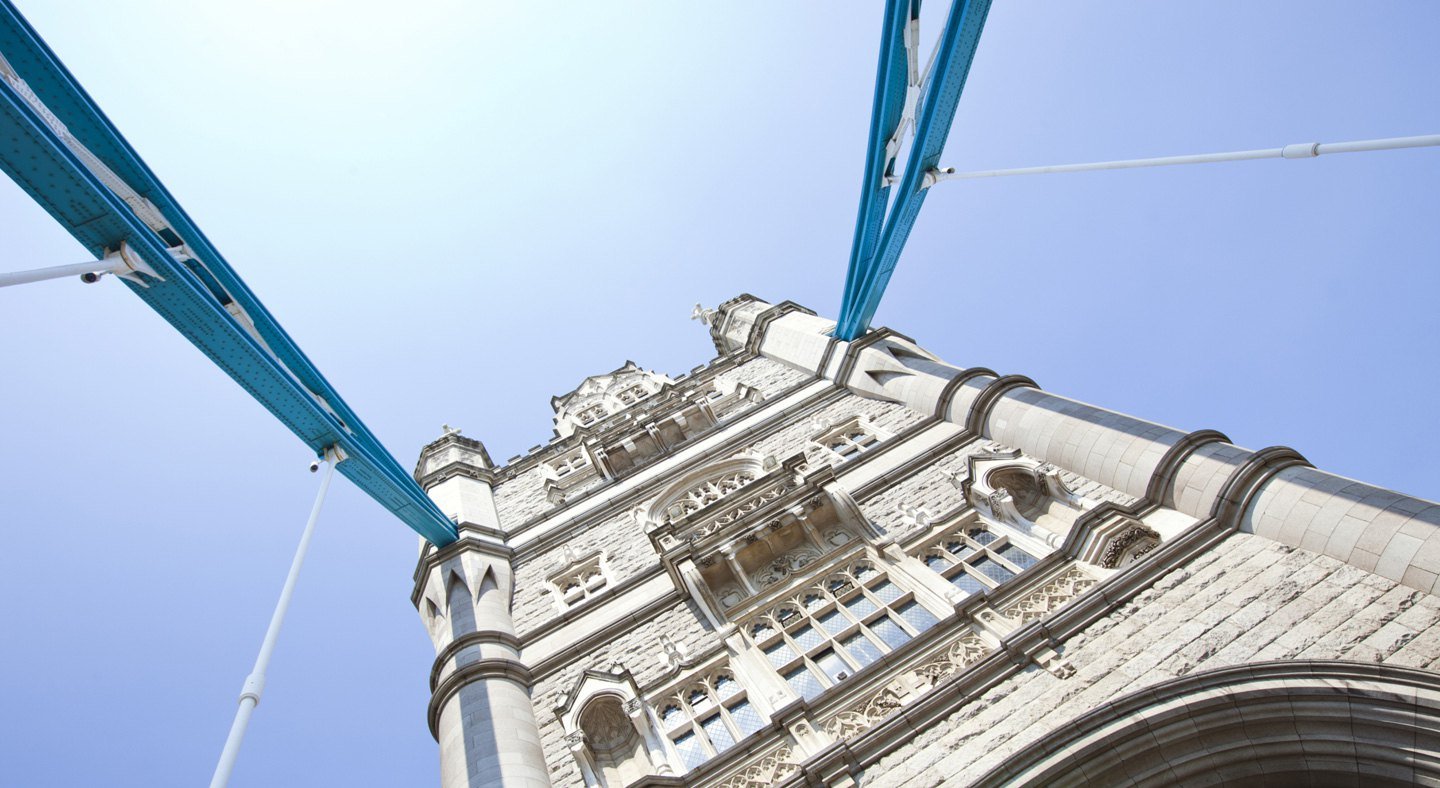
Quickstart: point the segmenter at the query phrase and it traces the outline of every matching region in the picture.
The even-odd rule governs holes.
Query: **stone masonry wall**
[[[920,528],[903,514],[902,506],[923,507],[934,521],[965,504],[960,485],[969,478],[968,458],[986,448],[988,441],[977,439],[877,493],[859,502],[861,509],[870,520],[902,542]],[[1129,505],[1135,501],[1130,496],[1062,469],[1060,476],[1070,489],[1089,500]]]
[[[717,383],[726,384],[732,381],[745,384],[757,389],[768,399],[781,392],[806,380],[811,379],[809,375],[776,361],[762,357],[756,357],[732,369],[719,373],[715,379]]]
[[[810,463],[829,463],[833,454],[810,444],[810,440],[821,432],[818,422],[834,426],[856,416],[867,417],[874,426],[892,436],[923,420],[922,416],[903,406],[865,398],[847,393],[804,418],[800,418],[756,442],[753,448],[782,460],[795,453],[804,450]]]
[[[642,687],[663,677],[665,670],[658,657],[664,653],[657,638],[662,633],[667,634],[690,655],[700,656],[719,645],[718,636],[701,623],[700,613],[687,600],[660,613],[649,621],[631,628],[622,635],[558,671],[537,681],[532,693],[532,701],[540,728],[541,739],[553,786],[583,786],[579,770],[564,741],[564,730],[554,710],[561,694],[570,691],[578,684],[581,674],[588,669],[605,670],[617,661],[630,671],[637,683]]]
[[[1017,750],[1100,705],[1169,678],[1243,663],[1279,659],[1341,659],[1378,662],[1437,670],[1440,651],[1440,600],[1316,553],[1284,546],[1263,537],[1237,533],[1185,566],[1175,568],[1127,604],[1069,640],[1061,650],[1077,671],[1065,680],[1033,667],[1012,677],[869,768],[862,783],[868,786],[927,786],[971,783]]]
[[[917,472],[860,501],[859,506],[868,519],[887,533],[903,541],[909,532],[919,529],[914,521],[903,516],[902,506],[915,506],[925,509],[931,517],[937,519],[964,504],[964,497],[956,482],[963,481],[968,473],[966,458],[982,449],[983,443],[979,441],[972,442],[924,467]]]
[[[620,512],[596,524],[576,529],[568,544],[578,556],[586,556],[598,550],[605,550],[611,587],[658,563],[658,558],[648,537],[628,512]],[[512,614],[518,634],[523,638],[534,628],[553,619],[559,610],[551,593],[547,591],[546,577],[568,565],[561,547],[543,553],[527,557],[515,563],[515,590],[512,603]]]

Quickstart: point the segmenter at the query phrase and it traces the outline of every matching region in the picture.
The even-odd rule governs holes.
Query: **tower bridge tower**
[[[1440,781],[1440,505],[1318,471],[1290,448],[1242,449],[1214,430],[1183,432],[1045,392],[1026,377],[949,365],[901,334],[883,328],[846,343],[831,336],[832,323],[797,305],[742,296],[695,314],[709,330],[717,357],[674,379],[628,363],[553,399],[555,437],[545,446],[496,468],[480,443],[451,430],[422,450],[415,477],[460,530],[455,545],[422,548],[412,598],[436,649],[428,723],[440,746],[442,786],[455,786],[1176,784],[1298,779],[1393,784]]]

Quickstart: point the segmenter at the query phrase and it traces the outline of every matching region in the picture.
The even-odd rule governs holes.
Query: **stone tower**
[[[628,363],[555,399],[555,438],[497,469],[480,444],[451,430],[422,451],[416,478],[459,526],[460,541],[440,551],[423,544],[412,597],[436,648],[428,722],[440,745],[442,786],[694,786],[1253,783],[1440,784],[1440,506],[1318,471],[1291,449],[1243,450],[1212,429],[1186,433],[1044,392],[1026,377],[950,366],[902,335],[881,328],[847,344],[828,335],[834,324],[797,305],[742,296],[695,315],[709,328],[718,357],[675,379]]]

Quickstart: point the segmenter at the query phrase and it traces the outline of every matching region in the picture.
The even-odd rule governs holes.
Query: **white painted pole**
[[[239,706],[210,784],[212,788],[225,788],[231,776],[250,719],[263,693],[266,672],[290,603],[300,570],[303,564],[337,461],[334,449],[326,451],[325,472],[311,512],[251,673],[245,680],[239,699]]]
[[[1331,143],[1304,143],[1287,145],[1279,148],[1086,163],[1019,168],[958,172],[951,168],[933,170],[925,175],[925,187],[944,181],[1039,174],[1083,172],[1274,158],[1303,159],[1327,154],[1390,150],[1434,146],[1440,146],[1440,135],[1417,136]]]
[[[65,265],[48,268],[5,273],[0,273],[0,287],[4,287],[73,276],[81,276],[88,273],[111,272],[113,263],[103,260],[94,260],[89,262]]]

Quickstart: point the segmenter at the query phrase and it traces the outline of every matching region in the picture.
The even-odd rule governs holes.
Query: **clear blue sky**
[[[628,359],[673,374],[705,362],[713,351],[688,309],[745,291],[835,314],[854,220],[881,16],[877,3],[533,4],[128,0],[122,3],[17,0],[24,13],[260,296],[405,465],[450,422],[506,458],[550,437],[548,398]],[[1431,150],[950,184],[932,194],[877,318],[955,363],[1030,375],[1048,389],[1187,429],[1218,428],[1246,446],[1292,445],[1321,467],[1433,499],[1440,496],[1435,415],[1440,151]],[[0,291],[0,623],[0,785],[192,786],[207,781],[314,492],[307,450],[121,285],[63,281]],[[1019,166],[1440,132],[1440,2],[1022,2],[999,0],[991,15],[944,159],[959,168]],[[424,725],[431,647],[408,599],[417,541],[353,487],[335,485],[233,784],[237,786],[434,785],[435,746]],[[84,260],[83,251],[8,180],[0,183],[0,268],[12,270]]]

